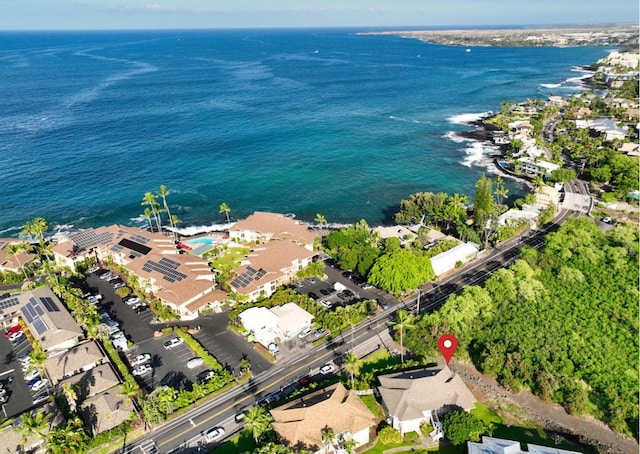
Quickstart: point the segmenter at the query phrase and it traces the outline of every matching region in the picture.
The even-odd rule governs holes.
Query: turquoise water
[[[607,54],[604,48],[531,49],[513,48],[464,48],[441,46],[389,36],[357,36],[353,30],[240,30],[219,31],[0,33],[0,193],[0,235],[17,235],[22,224],[36,216],[45,217],[52,225],[95,226],[117,223],[143,225],[141,200],[145,192],[156,192],[163,183],[173,192],[167,200],[184,227],[225,223],[218,206],[227,202],[233,218],[243,218],[255,210],[295,213],[298,219],[312,221],[319,212],[330,222],[353,222],[363,218],[373,224],[389,222],[401,199],[416,191],[457,192],[473,196],[475,182],[487,168],[481,163],[482,145],[452,139],[451,133],[469,128],[456,122],[460,115],[499,110],[500,102],[578,92],[573,65],[588,64]],[[511,197],[522,192],[519,182],[508,182]],[[540,84],[562,84],[561,88],[547,89]]]
[[[207,237],[203,237],[201,238],[194,239],[186,241],[183,242],[189,245],[189,246],[196,247],[203,245],[207,245],[209,246],[214,245],[217,241],[213,238]]]

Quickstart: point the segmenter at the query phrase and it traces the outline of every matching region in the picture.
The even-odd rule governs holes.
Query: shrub
[[[380,430],[378,434],[380,442],[386,445],[393,444],[397,444],[403,442],[403,437],[399,431],[390,426],[386,426]]]

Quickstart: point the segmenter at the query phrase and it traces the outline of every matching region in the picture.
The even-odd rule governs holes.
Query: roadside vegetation
[[[458,295],[453,295],[439,311],[416,318],[413,327],[406,330],[404,343],[411,351],[419,355],[435,355],[437,351],[436,338],[447,332],[456,335],[460,343],[457,355],[468,358],[481,370],[494,376],[510,390],[528,389],[541,397],[561,404],[572,414],[589,414],[604,421],[617,431],[637,437],[638,417],[637,394],[638,386],[638,269],[638,230],[628,225],[619,225],[605,235],[590,219],[572,218],[556,232],[548,235],[543,251],[524,247],[521,259],[508,269],[500,270],[487,280],[484,287],[468,286]]]

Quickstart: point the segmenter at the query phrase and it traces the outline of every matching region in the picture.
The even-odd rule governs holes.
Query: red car
[[[22,331],[22,327],[19,325],[15,325],[17,326],[13,326],[6,330],[4,336],[8,338],[12,335],[20,331]]]

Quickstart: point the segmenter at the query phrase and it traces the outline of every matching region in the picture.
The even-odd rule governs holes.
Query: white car
[[[165,349],[169,350],[180,345],[184,343],[184,339],[179,337],[174,337],[163,344]]]
[[[302,339],[308,336],[313,331],[312,327],[308,327],[304,329],[298,334],[298,338]]]
[[[151,366],[144,364],[143,364],[132,370],[132,375],[135,376],[140,376],[148,374],[152,372],[153,370]]]
[[[201,366],[204,364],[204,360],[200,357],[196,357],[191,359],[187,362],[187,367],[190,369],[196,368]]]
[[[132,306],[136,304],[141,302],[141,300],[139,297],[135,296],[132,296],[128,297],[123,300],[127,305]]]
[[[31,390],[34,392],[37,392],[43,389],[48,384],[48,380],[46,379],[42,379],[38,381],[31,386]]]
[[[40,372],[37,368],[33,368],[33,369],[31,372],[25,373],[24,377],[26,381],[30,381],[40,376]]]
[[[8,338],[11,343],[18,341],[24,334],[23,331],[18,331],[13,333],[8,337]]]
[[[320,373],[324,375],[327,375],[331,373],[335,370],[334,366],[330,364],[324,364],[320,369]]]
[[[145,354],[140,354],[135,357],[131,359],[130,363],[131,367],[136,367],[147,363],[151,361],[151,355],[147,353],[143,353]]]
[[[224,436],[225,432],[223,428],[221,427],[214,427],[206,431],[204,438],[205,437],[206,442],[212,442],[220,439]]]

